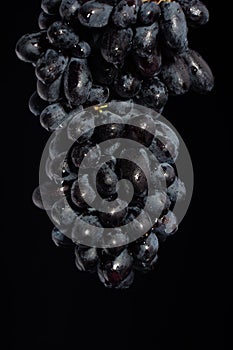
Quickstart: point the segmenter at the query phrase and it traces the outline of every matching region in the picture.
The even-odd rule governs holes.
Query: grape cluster
[[[37,81],[37,90],[31,97],[29,103],[30,111],[40,117],[41,125],[52,132],[65,121],[69,111],[113,100],[133,99],[136,103],[151,107],[158,112],[162,111],[168,99],[168,95],[181,95],[191,90],[201,93],[205,93],[213,89],[214,79],[210,69],[200,54],[188,47],[188,27],[198,27],[208,22],[209,14],[205,5],[198,0],[147,0],[42,0],[41,5],[42,10],[38,20],[40,31],[36,33],[24,35],[18,42],[16,46],[16,52],[20,60],[34,64]]]
[[[158,113],[151,114],[151,110],[146,108],[143,115],[133,102],[122,103],[113,101],[107,105],[90,107],[86,110],[72,114],[66,128],[62,128],[58,134],[49,145],[49,157],[46,163],[46,174],[58,187],[64,194],[64,198],[60,198],[46,183],[35,190],[33,196],[34,203],[41,208],[49,210],[57,228],[52,231],[52,238],[56,245],[65,247],[69,246],[74,247],[76,266],[80,271],[97,272],[100,280],[106,287],[120,289],[128,288],[133,283],[135,271],[148,272],[155,268],[158,260],[158,252],[159,244],[175,233],[178,228],[178,223],[173,210],[177,202],[184,199],[186,191],[184,183],[180,180],[175,163],[179,152],[179,141],[174,131],[164,123],[157,118]],[[129,189],[126,184],[121,191],[119,182],[123,179],[128,180],[133,187],[133,197],[129,203],[125,203],[125,194]],[[113,211],[105,212],[99,210],[100,203],[96,201],[97,192],[103,200],[107,201],[109,209],[114,202]],[[65,136],[74,142],[67,153],[55,141],[62,139],[64,144]],[[136,141],[140,144],[139,151],[128,147],[126,143],[120,144],[119,139]],[[80,166],[85,167],[84,161],[91,149],[92,153],[88,161],[89,171],[81,172]],[[99,145],[107,140],[115,140],[109,146],[102,149]],[[123,227],[129,223],[133,223],[132,232],[125,232]],[[141,228],[136,239],[131,239],[130,233],[134,238],[135,230]],[[100,166],[96,176],[94,172],[97,162]],[[71,225],[72,229],[71,233],[67,233],[65,229]],[[77,138],[77,131],[87,130]],[[149,127],[153,130],[153,134],[147,131]],[[45,194],[42,202],[40,193]],[[101,125],[96,125],[99,120],[101,118]],[[149,150],[148,155],[143,147]],[[87,230],[85,223],[90,225]],[[82,220],[77,222],[77,217]]]

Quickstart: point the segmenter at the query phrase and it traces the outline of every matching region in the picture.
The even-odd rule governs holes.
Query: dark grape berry
[[[101,258],[98,268],[98,274],[101,281],[106,287],[111,288],[128,288],[133,281],[132,270],[133,258],[128,254],[127,248],[120,253],[120,255],[115,258],[103,252]]]
[[[109,202],[108,207],[108,212],[100,212],[99,215],[100,220],[103,226],[107,228],[111,228],[118,227],[124,224],[128,211],[127,203],[122,200],[117,198],[114,202]]]
[[[101,157],[101,150],[99,145],[97,144],[94,148],[90,142],[86,142],[84,145],[79,143],[75,144],[71,152],[71,158],[74,165],[78,168],[79,168],[82,162],[82,168],[83,167],[92,168],[90,167],[95,167],[98,163]],[[88,153],[89,153],[88,161],[88,164],[85,165],[82,161],[86,157]],[[90,149],[93,152],[90,152],[89,154]]]
[[[89,95],[92,84],[92,79],[91,74],[89,68],[85,59],[72,58],[69,63],[65,72],[64,79],[64,91],[67,99],[72,106],[77,106],[81,104],[85,103]]]
[[[47,131],[52,132],[56,130],[61,126],[66,119],[67,115],[64,109],[60,103],[55,103],[47,106],[42,112],[40,116],[40,122],[41,124]]]
[[[91,49],[90,45],[86,42],[85,41],[81,41],[77,43],[69,50],[72,56],[72,57],[81,58],[83,59],[89,57],[90,53],[91,53]]]
[[[66,24],[59,21],[55,21],[48,29],[47,34],[50,41],[53,46],[58,48],[61,49],[68,49],[73,47],[79,40],[79,36],[75,33],[73,29]]]
[[[82,208],[88,207],[88,203],[90,206],[94,201],[96,197],[96,194],[90,183],[90,180],[88,174],[84,174],[86,175],[79,176],[79,179],[73,182],[73,184],[71,188],[71,198],[73,202],[77,207]]]
[[[62,18],[68,21],[72,19],[72,17],[73,17],[77,14],[77,10],[79,9],[81,5],[79,0],[62,0],[59,10],[59,12]]]
[[[156,224],[153,229],[154,232],[162,242],[172,235],[177,231],[178,227],[177,219],[175,215],[172,211],[170,211],[160,219]]]
[[[36,90],[31,96],[29,100],[29,108],[32,113],[36,116],[39,117],[42,111],[47,107],[48,103],[42,99],[40,97],[37,92]]]
[[[155,219],[159,219],[162,213],[163,213],[167,210],[168,210],[171,204],[169,198],[165,192],[161,191],[156,191],[155,193],[147,197],[146,203],[147,205],[147,212],[148,212],[151,217],[152,215]]]
[[[187,21],[190,26],[195,27],[206,24],[209,20],[209,12],[207,8],[201,1],[197,0],[177,0],[177,1],[181,6],[185,14]]]
[[[28,34],[25,35],[19,39],[16,45],[16,53],[19,59],[26,62],[33,63],[31,62],[36,62],[37,60],[47,47],[48,43],[46,39],[46,31],[42,31],[38,33]]]
[[[132,25],[136,23],[137,19],[137,15],[139,8],[140,1],[138,0],[121,0],[115,7],[112,14],[112,20],[114,24],[118,27],[123,28],[125,28]]]
[[[98,191],[101,196],[107,198],[116,193],[117,192],[116,187],[118,182],[118,178],[116,174],[112,169],[110,164],[106,163],[100,168],[100,169],[97,174],[96,179],[96,186]]]
[[[165,41],[171,48],[181,52],[187,49],[188,44],[187,35],[188,31],[186,19],[183,11],[180,5],[177,2],[173,1],[171,2],[162,2],[160,6],[161,6],[161,21],[160,19],[161,30],[164,37]]]
[[[104,248],[104,251],[109,255],[115,256],[115,257],[119,255],[121,251],[123,251],[127,246],[129,242],[129,238],[127,234],[123,232],[121,228],[115,228],[104,234],[103,241],[103,245],[104,247],[105,245],[109,248]]]
[[[102,38],[101,43],[101,52],[103,57],[107,62],[115,64],[123,64],[125,56],[129,51],[131,47],[132,43],[133,36],[133,32],[131,28],[123,29],[118,29],[113,28],[106,30]]]
[[[143,170],[132,161],[130,161],[126,159],[122,159],[120,160],[121,174],[122,178],[128,179],[132,184],[135,192],[138,194],[140,194],[144,193],[148,186],[146,177]]]
[[[57,15],[52,15],[45,13],[47,12],[42,11],[39,16],[38,19],[38,25],[41,30],[43,30],[48,29],[51,24],[59,19]]]
[[[75,254],[76,260],[75,260],[77,268],[81,271],[89,272],[92,273],[96,272],[97,268],[98,261],[99,261],[97,249],[95,248],[88,247],[82,246],[76,246],[75,249]]]
[[[205,61],[201,56],[200,54],[193,50],[190,50],[183,55],[183,56],[188,66],[191,80],[191,89],[198,93],[204,94],[211,91],[213,89],[214,85],[214,78],[212,73],[208,65]]]
[[[42,0],[41,3],[41,7],[45,13],[46,12],[48,14],[57,14],[59,10],[59,6],[60,6],[62,0]]]
[[[67,132],[69,139],[73,140],[74,141],[78,140],[78,144],[86,142],[90,140],[94,132],[95,122],[92,114],[88,112],[82,112],[74,115],[74,116],[70,121],[67,128]]]
[[[49,84],[51,83],[59,77],[64,71],[67,64],[68,59],[61,54],[60,54],[56,51],[52,49],[48,49],[38,60],[36,64],[36,68],[35,72],[38,79],[42,81],[45,84]]]
[[[168,188],[167,193],[171,201],[171,202],[175,203],[178,201],[184,200],[186,195],[186,191],[185,184],[178,178],[176,178],[174,182]]]
[[[176,178],[176,173],[174,167],[167,163],[163,163],[158,167],[161,167],[164,174],[164,175],[166,182],[168,188],[175,180]]]
[[[141,27],[136,28],[135,37],[134,35],[133,44],[133,49],[136,54],[141,57],[147,57],[153,53],[155,48],[157,47],[157,38],[159,31],[159,27],[158,22],[154,22],[153,24],[149,26]]]
[[[160,77],[167,87],[171,95],[181,95],[187,93],[190,87],[191,83],[188,67],[184,61],[181,57],[175,57],[173,61],[163,65],[163,67],[160,74]]]
[[[142,239],[141,239],[137,242],[132,244],[130,248],[130,250],[134,259],[134,268],[140,270],[147,269],[149,264],[153,261],[157,254],[159,246],[159,243],[156,235],[152,232],[153,233],[149,233]]]
[[[50,103],[57,102],[59,99],[61,95],[62,81],[62,76],[60,76],[50,84],[46,84],[42,83],[38,78],[37,83],[37,91],[39,96],[44,100],[49,102]]]
[[[161,112],[166,104],[166,103],[168,99],[168,92],[166,87],[165,84],[163,84],[160,79],[156,77],[151,80],[145,81],[144,82],[140,90],[141,100],[145,105],[154,109],[158,112]]]
[[[126,125],[125,130],[125,137],[129,138],[137,142],[139,142],[147,147],[150,145],[153,139],[153,135],[152,133],[154,130],[154,123],[152,117],[148,115],[138,115],[136,116],[131,118],[130,121],[130,125]],[[135,155],[135,150],[134,153]]]
[[[131,98],[138,94],[139,91],[141,87],[141,81],[135,76],[134,76],[130,73],[127,73],[119,75],[115,81],[115,85],[114,86],[116,91],[118,95],[124,98]]]
[[[106,3],[101,3],[94,0],[95,1],[89,1],[82,5],[80,9],[78,14],[78,18],[81,24],[87,27],[94,28],[100,28],[106,26],[108,23],[113,7],[109,5]]]
[[[90,57],[89,61],[92,68],[92,73],[94,81],[99,84],[111,85],[116,77],[118,73],[118,71],[116,67],[112,64],[103,59],[103,57],[99,55],[95,55],[95,56]]]
[[[141,25],[150,25],[156,21],[160,17],[161,11],[159,5],[155,2],[151,1],[153,2],[144,2],[141,6],[138,15],[138,19]]]
[[[98,217],[93,212],[89,212],[87,213],[79,216],[76,220],[73,226],[72,231],[72,239],[74,243],[79,245],[80,243],[89,247],[96,247],[102,239],[104,230]]]
[[[55,244],[56,246],[61,247],[72,247],[74,245],[72,241],[72,240],[67,237],[55,227],[54,228],[52,231],[52,240]]]
[[[136,67],[136,70],[140,73],[143,78],[151,78],[159,73],[161,69],[161,65],[162,63],[161,59],[161,55],[157,48],[154,48],[152,53],[143,57],[136,54],[133,54],[133,59],[135,63]]]
[[[102,104],[108,101],[110,93],[109,89],[107,86],[93,85],[92,85],[87,101],[85,102],[85,106],[94,106],[92,105]]]

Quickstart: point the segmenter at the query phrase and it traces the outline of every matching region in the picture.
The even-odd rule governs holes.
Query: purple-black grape
[[[71,190],[71,198],[73,202],[77,207],[81,208],[85,208],[92,204],[96,198],[96,194],[90,183],[90,180],[88,174],[83,174],[85,175],[79,176],[78,180],[74,181]],[[82,186],[80,190],[80,185]]]
[[[47,107],[48,103],[42,99],[40,97],[37,92],[36,90],[31,96],[29,100],[29,108],[31,112],[32,113],[36,116],[39,117],[42,111]]]
[[[76,16],[77,12],[77,11],[81,6],[80,1],[78,0],[62,0],[59,10],[60,16],[64,19],[68,21],[72,19],[72,17]]]
[[[91,48],[89,44],[85,41],[80,41],[71,48],[70,51],[72,57],[85,59],[85,58],[89,57],[91,52]]]
[[[42,112],[40,116],[40,122],[41,124],[47,131],[52,132],[58,129],[64,122],[67,118],[67,114],[64,109],[60,103],[53,103],[55,104],[48,105]]]
[[[124,131],[124,124],[117,120],[110,120],[107,115],[105,117],[104,112],[98,116],[98,121],[101,125],[95,128],[94,137],[97,143],[101,143],[101,142],[116,138],[118,138],[122,136]],[[117,117],[118,120],[121,117]]]
[[[176,233],[178,229],[178,224],[177,219],[175,215],[172,211],[170,211],[160,219],[158,221],[154,227],[152,231],[156,234],[160,241],[164,242],[166,239]]]
[[[162,171],[163,171],[166,182],[167,187],[169,187],[174,182],[176,178],[176,174],[175,170],[173,166],[167,163],[163,163],[158,166],[161,167]]]
[[[38,19],[38,25],[41,30],[47,30],[52,23],[58,20],[58,16],[56,15],[52,15],[45,13],[47,12],[42,11],[39,16]]]
[[[109,212],[99,212],[99,216],[100,220],[104,227],[111,228],[118,227],[123,224],[126,218],[128,210],[127,203],[117,198],[114,202],[109,202],[109,206],[108,207]]]
[[[155,76],[152,80],[146,81],[143,83],[140,91],[141,99],[139,97],[138,102],[139,104],[142,103],[154,109],[158,112],[161,112],[166,104],[168,99],[168,92],[166,86],[156,77]]]
[[[77,175],[73,173],[72,174],[68,164],[67,156],[67,152],[62,152],[64,153],[59,154],[54,158],[48,158],[46,164],[46,173],[49,178],[56,183],[56,184],[65,186],[63,181],[66,181],[67,186],[70,186],[70,182],[68,185],[68,181],[72,181],[76,179]]]
[[[37,83],[37,90],[38,94],[42,99],[51,103],[57,102],[61,96],[61,90],[62,76],[60,76],[50,84],[46,84],[42,83],[38,78]]]
[[[157,254],[159,248],[159,244],[157,236],[152,232],[153,233],[148,232],[150,233],[146,235],[141,239],[140,239],[131,245],[130,250],[134,259],[133,266],[135,269],[142,270],[148,267],[148,263],[149,264],[153,261]]]
[[[155,135],[155,139],[157,147],[151,152],[160,153],[159,149],[164,151],[164,152],[169,156],[165,158],[169,158],[175,162],[178,157],[180,144],[179,139],[173,129],[164,123],[158,120],[155,121],[156,130]],[[159,159],[160,162],[166,162],[166,160]]]
[[[71,27],[66,24],[61,22],[62,21],[56,21],[49,27],[47,33],[50,43],[55,47],[59,49],[67,49],[71,48],[79,41],[79,37],[74,31]]]
[[[125,57],[130,50],[131,48],[133,36],[133,32],[131,28],[123,29],[108,28],[103,35],[102,39],[101,40],[101,53],[103,57],[107,62],[115,64],[123,64],[124,60]]]
[[[139,5],[141,4],[141,0],[121,0],[115,7],[112,14],[112,20],[115,26],[122,28],[125,28],[131,26],[136,23],[137,19],[138,9],[139,11]]]
[[[151,78],[159,73],[161,69],[162,60],[160,51],[156,48],[154,48],[152,53],[147,55],[143,57],[138,55],[135,53],[133,53],[134,64],[136,65],[136,68],[143,78]]]
[[[99,193],[103,198],[107,198],[116,193],[116,187],[118,182],[118,178],[116,174],[109,164],[105,162],[99,170],[96,177],[96,186]]]
[[[158,22],[154,22],[153,24],[149,26],[137,27],[133,41],[133,49],[135,53],[141,57],[146,57],[152,54],[157,46],[157,40],[159,29],[159,27]]]
[[[89,95],[92,84],[92,79],[90,71],[86,60],[77,58],[71,58],[64,75],[64,91],[69,103],[73,106],[78,106],[81,104],[85,103]]]
[[[213,89],[214,85],[214,79],[213,74],[210,68],[206,62],[201,56],[199,53],[193,50],[189,50],[189,51],[183,54],[183,56],[188,66],[191,80],[191,89],[196,92],[202,94],[208,93],[209,92]]]
[[[16,53],[19,59],[26,62],[32,63],[37,61],[40,56],[48,46],[48,42],[46,39],[46,31],[42,31],[38,33],[27,34],[21,37],[18,41],[16,45]]]
[[[119,256],[115,257],[115,258],[103,251],[100,258],[100,262],[98,266],[98,274],[101,281],[106,287],[111,288],[115,288],[119,289],[123,288],[127,288],[131,285],[133,281],[133,277],[132,270],[133,260],[132,256],[128,254],[127,248],[121,252]]]
[[[155,155],[157,160],[161,163],[169,163],[173,164],[174,162],[173,154],[171,154],[167,148],[167,142],[161,141],[160,138],[154,138],[152,141],[150,147],[149,145],[149,150]],[[156,176],[157,176],[156,172],[155,175]],[[169,145],[170,147],[170,144]],[[161,174],[161,171],[160,172]]]
[[[181,6],[185,14],[188,24],[193,27],[197,27],[201,25],[205,25],[209,20],[209,12],[207,8],[201,1],[197,0],[177,0],[177,1]]]
[[[46,182],[42,184],[33,191],[32,198],[34,204],[39,208],[45,210],[51,210],[55,202],[60,200],[61,196],[61,187],[59,187],[55,185],[50,181],[50,182]]]
[[[159,5],[155,2],[144,2],[141,6],[138,15],[138,19],[141,25],[150,25],[156,21],[160,17],[161,11]]]
[[[124,98],[131,98],[138,94],[139,91],[141,87],[141,81],[135,76],[134,76],[130,73],[126,73],[124,74],[120,74],[115,81],[114,86],[115,90],[119,96],[123,97]]]
[[[96,247],[101,242],[104,230],[101,224],[99,219],[95,213],[91,212],[79,216],[79,220],[75,220],[72,230],[72,239],[75,244],[80,244],[85,245],[89,247]]]
[[[56,51],[52,49],[48,49],[38,60],[36,64],[36,68],[35,71],[37,78],[43,82],[45,84],[49,84],[53,82],[55,80],[63,73],[66,67],[68,59],[61,54]]]
[[[71,118],[67,128],[67,133],[70,140],[76,141],[78,138],[78,143],[84,143],[90,140],[94,132],[95,122],[93,116],[90,112],[84,111],[85,112],[78,113]]]
[[[59,10],[59,6],[60,6],[62,0],[42,0],[41,2],[41,6],[42,10],[48,14],[57,14]]]
[[[106,3],[101,3],[94,0],[95,1],[89,1],[82,5],[78,13],[78,18],[81,24],[84,26],[92,28],[101,28],[107,25],[112,11],[113,7],[109,5]]]
[[[173,203],[176,203],[178,201],[184,200],[186,195],[186,191],[185,184],[177,177],[173,183],[168,188],[167,193],[170,199]]]
[[[125,249],[127,246],[129,242],[129,238],[127,234],[124,232],[123,232],[121,228],[115,228],[104,234],[103,239],[103,245],[108,247],[110,248],[104,248],[104,251],[109,255],[115,256],[115,257],[119,255],[121,251]]]
[[[98,55],[92,55],[94,56],[90,57],[89,62],[94,80],[98,83],[100,84],[111,85],[116,77],[118,72],[117,68],[112,64],[103,59],[103,57]]]
[[[91,148],[92,144],[90,142],[86,142],[84,145],[77,143],[73,148],[71,152],[71,157],[72,161],[75,166],[75,167],[79,168],[83,160],[87,155],[90,150],[93,150],[89,154],[87,167],[95,167],[96,165],[99,161],[101,157],[101,150],[99,145],[98,144],[94,147],[96,148]],[[82,164],[83,168],[86,165]]]
[[[92,273],[96,272],[99,259],[97,249],[92,247],[78,246],[76,246],[75,249],[75,261],[77,268],[81,271],[89,272]]]
[[[147,179],[144,173],[144,169],[143,169],[133,162],[126,159],[122,159],[120,160],[121,170],[121,174],[122,178],[124,178],[128,180],[132,183],[134,190],[136,194],[143,194],[147,189],[148,184],[147,183]]]
[[[93,84],[88,97],[88,98],[85,104],[85,106],[91,106],[99,104],[102,104],[108,101],[110,93],[109,88],[106,86],[94,85]]]
[[[153,135],[152,133],[154,130],[154,122],[151,116],[147,115],[137,115],[135,116],[130,118],[130,125],[126,125],[125,130],[125,137],[129,138],[146,146],[150,145],[153,139]],[[151,130],[151,133],[150,131],[146,130]]]
[[[179,51],[177,52],[182,52],[186,50],[188,46],[188,41],[187,37],[188,29],[186,19],[183,11],[180,5],[177,2],[174,1],[170,2],[163,2],[160,4],[161,10],[161,15],[160,26],[164,39],[170,48]]]
[[[187,93],[190,87],[191,83],[188,66],[187,65],[183,59],[183,58],[179,57],[175,57],[173,61],[165,64],[163,66],[160,75],[162,81],[164,82],[168,89],[170,94],[173,95],[181,95]]]
[[[55,226],[51,233],[52,239],[52,240],[58,248],[59,247],[72,247],[74,245],[71,239],[70,239],[66,236],[60,231]]]
[[[146,203],[147,205],[147,211],[149,215],[154,217],[155,219],[159,219],[160,216],[167,210],[168,210],[171,204],[169,198],[165,192],[161,191],[157,191],[152,195],[147,197]]]

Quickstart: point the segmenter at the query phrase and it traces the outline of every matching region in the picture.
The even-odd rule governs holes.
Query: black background
[[[2,246],[4,283],[2,290],[6,292],[2,301],[6,309],[7,341],[5,349],[17,349],[21,346],[32,349],[40,349],[44,346],[54,349],[73,349],[81,346],[115,348],[151,347],[156,350],[176,348],[183,349],[210,349],[213,345],[220,349],[231,349],[227,343],[230,327],[228,317],[231,313],[232,279],[231,260],[232,208],[229,203],[232,193],[230,138],[231,138],[230,115],[227,104],[231,98],[227,83],[230,78],[226,61],[228,53],[224,50],[225,44],[221,42],[224,18],[219,23],[219,2],[206,1],[212,17],[209,25],[189,33],[190,46],[200,52],[210,65],[216,78],[215,90],[205,97],[191,94],[181,97],[171,98],[163,114],[172,122],[182,136],[191,154],[195,176],[195,187],[191,206],[176,235],[168,241],[161,250],[158,270],[145,276],[138,275],[131,289],[124,291],[113,291],[105,289],[95,276],[78,272],[74,264],[73,251],[56,248],[49,237],[53,226],[44,212],[33,206],[31,199],[32,190],[37,186],[40,157],[49,134],[39,125],[39,120],[29,112],[27,100],[36,87],[33,68],[17,59],[14,52],[15,43],[24,33],[37,31],[37,17],[39,13],[39,0],[10,1],[8,10],[2,10],[2,19],[6,16],[5,30],[1,32],[2,40],[6,39],[7,49],[0,54],[3,59],[1,86],[3,91],[1,140],[2,144],[2,189],[4,193],[2,204],[6,212],[2,217],[3,231],[2,238],[8,239]]]

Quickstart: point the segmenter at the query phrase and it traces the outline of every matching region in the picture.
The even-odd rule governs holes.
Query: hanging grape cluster
[[[149,272],[157,265],[159,245],[177,231],[178,223],[173,210],[176,202],[185,196],[185,184],[179,179],[175,162],[178,156],[179,140],[171,129],[149,115],[137,115],[126,108],[121,114],[120,108],[113,113],[107,109],[111,101],[121,101],[127,105],[137,104],[153,109],[156,113],[161,114],[168,100],[169,95],[182,95],[191,90],[203,94],[210,92],[214,85],[214,77],[208,65],[198,52],[189,47],[188,30],[207,24],[209,17],[209,13],[205,5],[198,0],[98,0],[42,0],[38,22],[39,28],[38,32],[24,35],[16,44],[16,53],[20,60],[33,64],[37,80],[36,90],[29,99],[29,107],[32,113],[40,118],[41,125],[50,132],[55,132],[65,126],[68,130],[68,138],[72,139],[74,130],[92,126],[91,130],[79,139],[73,139],[74,144],[63,161],[64,150],[59,152],[52,141],[46,169],[47,177],[60,184],[59,191],[63,191],[67,202],[63,200],[53,201],[46,183],[34,191],[33,200],[38,207],[51,211],[53,219],[58,224],[52,232],[52,238],[57,246],[74,247],[77,267],[80,271],[97,272],[100,280],[106,287],[120,289],[129,287],[133,282],[135,271]],[[108,201],[118,200],[118,211],[111,215],[91,210],[84,200],[95,201],[95,195],[90,176],[86,175],[78,179],[80,164],[93,146],[97,147],[91,156],[94,163],[111,154],[111,159],[101,167],[96,177],[96,187],[102,198]],[[106,238],[110,246],[103,248],[82,244],[78,240],[59,229],[59,222],[69,223],[77,217],[97,228],[112,228]],[[153,167],[149,158],[142,152],[136,156],[142,159],[143,169],[133,162],[118,159],[115,153],[118,146],[111,147],[102,153],[97,145],[105,140],[119,137],[132,139],[147,147],[159,161],[159,165]],[[120,227],[131,221],[137,222],[137,217],[142,213],[147,200],[152,213],[162,206],[162,210],[151,224],[150,229],[139,238],[130,243]],[[122,206],[118,191],[119,180],[127,178],[132,184],[136,194],[128,207]],[[129,124],[136,118],[142,129],[149,125],[154,125],[154,135],[150,136],[137,129],[130,127],[118,121],[124,117]],[[101,108],[97,118],[102,118],[106,128],[95,128],[95,110],[86,112],[92,106],[101,106],[106,109],[106,114]],[[149,185],[143,172],[149,163]],[[148,196],[148,186],[154,186],[153,196]],[[160,189],[157,184],[161,181],[166,183],[165,189]],[[51,203],[46,207],[45,202],[42,198],[42,193]],[[130,150],[122,149],[122,156],[130,154]],[[80,191],[80,180],[84,190]],[[63,176],[57,173],[58,167]],[[79,227],[79,234],[83,230]]]

